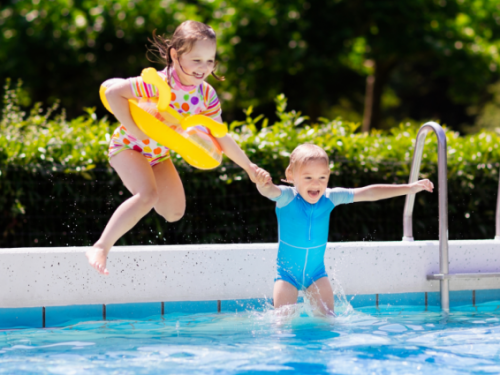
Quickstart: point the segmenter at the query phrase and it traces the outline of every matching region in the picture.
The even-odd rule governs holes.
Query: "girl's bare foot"
[[[108,276],[109,272],[106,267],[107,251],[96,244],[90,249],[86,253],[88,260],[90,265],[97,270],[100,274]]]

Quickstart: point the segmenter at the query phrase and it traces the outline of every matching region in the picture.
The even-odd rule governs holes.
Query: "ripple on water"
[[[81,323],[59,329],[4,331],[0,332],[0,374],[24,373],[99,374],[113,373],[128,374],[144,373],[163,374],[223,373],[227,374],[274,373],[360,374],[375,373],[391,374],[436,373],[445,374],[468,373],[500,373],[500,321],[495,313],[453,313],[446,316],[435,312],[421,313],[406,307],[396,314],[394,308],[387,314],[380,308],[375,315],[355,310],[344,304],[338,309],[336,318],[321,318],[313,316],[307,303],[285,312],[289,316],[282,316],[270,308],[260,311],[214,314],[172,314],[143,321],[114,321]]]

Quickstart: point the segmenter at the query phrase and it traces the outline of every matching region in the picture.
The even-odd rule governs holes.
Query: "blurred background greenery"
[[[138,76],[143,68],[152,65],[146,58],[146,46],[153,30],[169,35],[184,20],[191,19],[209,23],[218,33],[219,72],[228,78],[222,83],[212,81],[221,98],[226,121],[243,119],[242,109],[251,106],[272,119],[274,115],[274,98],[282,92],[288,97],[290,107],[305,113],[313,120],[320,116],[331,118],[339,116],[362,123],[364,131],[370,128],[388,129],[409,118],[419,121],[435,119],[456,130],[468,131],[497,126],[500,89],[496,84],[500,79],[500,4],[497,0],[179,0],[3,0],[0,6],[0,81],[23,79],[27,104],[41,102],[48,105],[59,99],[71,118],[81,115],[84,107],[96,107],[99,118],[105,113],[96,94],[100,83],[110,77]]]
[[[5,82],[0,123],[0,247],[90,245],[97,239],[111,214],[129,194],[107,162],[106,150],[115,122],[99,102],[98,85],[108,78],[137,76],[147,66],[162,67],[146,59],[146,47],[153,30],[170,35],[183,20],[192,19],[208,23],[218,32],[218,72],[227,78],[224,82],[211,81],[222,102],[224,119],[230,126],[232,135],[251,159],[271,172],[277,184],[287,164],[290,150],[302,142],[313,142],[325,148],[333,161],[330,186],[361,186],[378,182],[406,182],[416,133],[422,121],[434,120],[447,125],[450,239],[493,238],[500,157],[500,56],[500,1],[494,0],[180,0],[5,0],[0,3],[0,82]],[[226,159],[219,169],[208,172],[194,170],[175,157],[186,191],[188,208],[184,219],[170,225],[153,212],[119,242],[123,244],[266,242],[276,241],[276,221],[273,204],[260,196],[241,170]],[[393,200],[338,208],[332,217],[329,241],[401,240],[404,197]],[[419,194],[415,208],[414,231],[416,239],[437,239],[437,195]],[[435,136],[427,137],[421,175],[437,181]]]

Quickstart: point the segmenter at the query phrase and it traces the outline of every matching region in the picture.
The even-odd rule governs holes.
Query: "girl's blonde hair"
[[[176,49],[179,59],[182,54],[190,52],[196,42],[202,40],[211,40],[216,44],[216,35],[213,29],[209,26],[203,23],[195,21],[186,21],[177,27],[170,39],[164,36],[156,35],[156,29],[153,33],[152,39],[148,39],[152,45],[148,50],[148,54],[152,54],[153,56],[160,57],[162,63],[166,64],[168,75],[169,75],[168,79],[170,83],[170,69],[173,65],[173,60],[171,56],[171,50]],[[220,81],[226,79],[215,74],[216,63],[211,74],[214,78]],[[148,59],[152,62],[159,62],[151,60],[148,55]]]
[[[296,168],[301,166],[311,161],[323,160],[328,167],[329,163],[329,159],[327,153],[321,148],[313,144],[306,143],[298,146],[294,149],[290,156],[290,161],[288,166],[285,171],[287,179],[282,181],[289,182],[290,180],[290,173],[294,171]]]

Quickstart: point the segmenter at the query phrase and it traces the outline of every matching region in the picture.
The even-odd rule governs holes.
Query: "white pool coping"
[[[113,247],[108,262],[109,276],[101,276],[88,265],[85,255],[86,247],[0,249],[0,308],[148,302],[167,301],[200,301],[260,298],[272,298],[277,248],[275,243],[260,244],[133,246]],[[380,294],[439,291],[439,281],[426,281],[426,275],[439,272],[438,260],[439,250],[438,241],[417,241],[413,242],[345,242],[328,244],[325,257],[326,270],[334,288],[342,288],[347,295]],[[449,241],[450,273],[467,272],[500,272],[500,241],[492,240]],[[454,280],[449,283],[452,290],[500,289],[500,279]]]

